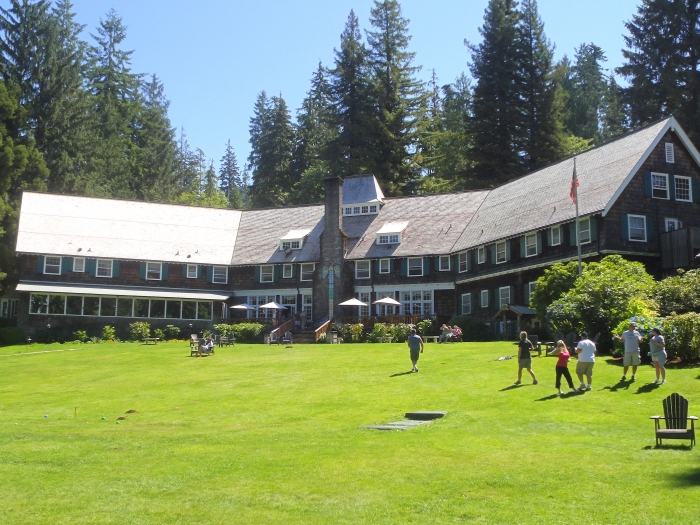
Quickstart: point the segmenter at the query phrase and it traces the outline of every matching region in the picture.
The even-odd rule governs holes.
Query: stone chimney
[[[316,270],[313,292],[314,320],[329,319],[342,315],[338,308],[338,303],[350,298],[345,284],[344,271],[344,261],[346,242],[346,236],[342,229],[343,180],[337,177],[329,177],[324,180],[325,195],[324,200],[325,209],[324,222],[324,229],[320,241],[320,266]]]

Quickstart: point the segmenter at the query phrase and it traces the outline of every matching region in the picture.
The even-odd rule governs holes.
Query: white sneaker
[[[586,390],[587,391],[591,391],[591,385],[587,385]]]
[[[664,380],[661,381],[661,384],[665,384],[666,382],[665,378]]]
[[[414,366],[414,371],[417,372],[419,371],[417,365],[415,368]]]
[[[653,384],[658,384],[660,383],[659,379],[657,379],[653,381]]]

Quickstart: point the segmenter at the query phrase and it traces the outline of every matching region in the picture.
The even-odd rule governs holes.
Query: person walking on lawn
[[[650,352],[653,363],[655,367],[656,379],[653,383],[656,384],[660,383],[665,385],[666,381],[665,376],[666,372],[665,367],[667,356],[664,337],[662,336],[659,328],[652,328],[652,336],[650,339]]]
[[[624,343],[623,374],[621,381],[625,381],[629,367],[632,366],[632,372],[631,381],[635,381],[635,377],[637,369],[641,362],[639,344],[643,339],[640,333],[636,330],[636,326],[634,322],[630,322],[628,329],[619,336],[615,335],[615,338]]]
[[[533,385],[537,385],[538,383],[536,376],[532,369],[532,360],[530,352],[533,348],[533,344],[527,337],[527,333],[523,330],[520,334],[520,340],[518,344],[518,361],[519,365],[518,372],[518,378],[514,385],[520,385],[522,377],[522,370],[525,369],[529,372],[533,380]]]
[[[570,359],[570,354],[563,340],[559,340],[555,349],[550,354],[554,356],[558,356],[558,360],[555,367],[556,378],[555,385],[560,396],[565,393],[561,390],[561,379],[563,375],[572,391],[576,391],[571,375],[568,369],[568,363]]]
[[[588,339],[588,335],[585,331],[581,333],[581,338],[575,350],[578,355],[578,362],[576,368],[576,373],[580,381],[579,391],[584,391],[582,390],[591,391],[593,369],[595,362],[596,347],[594,342]],[[588,384],[584,385],[583,375],[586,376]]]
[[[408,336],[407,342],[410,352],[410,357],[413,365],[412,370],[414,372],[418,372],[417,363],[419,359],[419,354],[423,352],[424,345],[421,337],[417,333],[415,329],[411,329],[411,335]]]

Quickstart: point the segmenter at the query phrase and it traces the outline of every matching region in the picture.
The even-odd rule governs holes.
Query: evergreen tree
[[[472,54],[471,73],[476,82],[472,96],[472,120],[471,133],[473,140],[472,159],[474,163],[474,178],[471,187],[490,187],[506,181],[522,173],[523,169],[519,145],[523,143],[521,97],[523,83],[522,72],[522,57],[519,26],[520,16],[515,0],[490,0],[484,15],[484,24],[479,30],[483,40],[479,45],[467,44]]]
[[[601,137],[602,141],[606,141],[621,135],[628,130],[627,117],[622,99],[622,92],[613,75],[610,75],[603,98],[604,109],[603,116],[601,120]]]
[[[174,168],[176,184],[179,190],[183,192],[196,188],[197,175],[196,160],[194,155],[187,140],[184,128],[180,129],[180,136],[177,142],[177,149],[175,159]]]
[[[330,72],[330,90],[333,103],[335,120],[334,127],[338,130],[338,134],[329,144],[325,156],[329,161],[331,173],[337,176],[344,176],[368,172],[372,167],[373,151],[369,139],[373,121],[374,113],[370,90],[369,72],[367,60],[367,50],[362,42],[358,19],[351,9],[341,39],[340,49],[335,51],[335,67]]]
[[[523,0],[521,10],[520,34],[522,53],[522,112],[521,147],[526,170],[531,171],[550,164],[563,156],[564,131],[562,109],[557,93],[557,87],[553,79],[553,47],[544,34],[544,25],[538,13],[536,0]]]
[[[570,95],[567,108],[568,112],[566,127],[574,135],[593,141],[594,145],[601,141],[601,122],[605,109],[605,98],[608,80],[602,65],[607,59],[601,47],[592,44],[583,44],[576,50],[575,61],[570,68],[570,76],[565,85]]]
[[[626,62],[617,71],[630,83],[623,89],[624,101],[629,109],[630,122],[634,127],[672,115],[676,116],[692,140],[697,142],[700,138],[700,3],[689,0],[642,0],[635,15],[625,25],[629,33],[625,38],[626,49],[622,51]]]
[[[241,176],[235,152],[231,145],[230,139],[226,145],[225,152],[221,160],[219,172],[220,186],[221,191],[225,194],[230,203],[233,205],[234,201],[238,201],[236,207],[240,208],[240,198]]]
[[[426,100],[423,84],[414,77],[420,68],[412,64],[416,54],[408,51],[410,36],[408,32],[408,20],[403,17],[399,3],[395,0],[375,0],[370,19],[373,30],[367,32],[374,98],[377,112],[373,128],[372,144],[374,148],[374,173],[389,195],[397,195],[415,192],[417,188],[418,168],[413,158],[424,116]]]

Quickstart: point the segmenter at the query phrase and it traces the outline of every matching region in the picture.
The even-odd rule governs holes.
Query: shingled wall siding
[[[700,225],[700,203],[690,203],[654,198],[645,195],[644,176],[645,172],[655,172],[676,175],[689,176],[700,180],[700,170],[675,133],[669,131],[654,149],[607,214],[600,232],[603,240],[602,249],[659,254],[660,250],[659,234],[663,232],[665,218],[675,218],[682,222],[684,227]],[[622,214],[631,214],[652,216],[654,224],[654,237],[652,241],[644,243],[622,239]],[[645,259],[648,271],[653,274],[660,275],[660,257]],[[665,145],[668,141],[674,144],[675,156],[675,163],[667,163],[665,159]],[[649,240],[649,231],[646,236]]]

